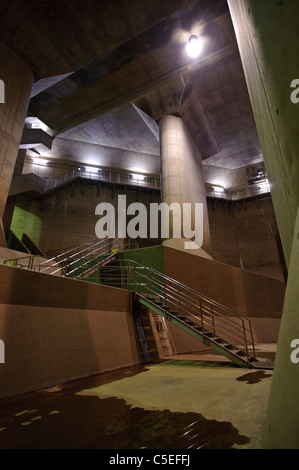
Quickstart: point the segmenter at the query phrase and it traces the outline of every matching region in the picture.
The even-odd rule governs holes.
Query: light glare
[[[187,51],[190,57],[195,58],[199,56],[202,50],[202,44],[198,37],[199,36],[193,35],[191,36],[190,37],[187,46]]]

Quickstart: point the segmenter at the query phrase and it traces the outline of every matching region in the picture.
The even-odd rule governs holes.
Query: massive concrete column
[[[169,205],[176,203],[180,204],[182,217],[183,215],[183,203],[192,203],[192,229],[195,229],[194,211],[195,203],[203,203],[203,243],[200,249],[190,250],[190,253],[210,257],[211,247],[207,205],[201,155],[182,119],[174,116],[165,116],[160,123],[161,168],[162,180],[162,200]],[[173,239],[173,233],[170,233],[170,239],[165,241],[164,244],[171,247],[185,250],[185,237]],[[170,220],[170,226],[173,219],[171,215]],[[181,233],[183,234],[183,222]]]
[[[228,0],[243,65],[266,167],[271,186],[272,197],[282,243],[286,261],[289,266],[297,209],[299,202],[299,186],[298,182],[299,168],[299,135],[298,131],[299,109],[299,104],[293,104],[291,100],[291,82],[298,77],[298,49],[299,33],[298,26],[299,4],[297,0],[287,0],[283,1],[273,0],[262,1],[258,0]]]
[[[289,273],[283,311],[274,371],[263,435],[263,448],[299,448],[299,409],[298,405],[299,387],[299,365],[296,350],[291,348],[292,341],[299,338],[299,292],[298,288],[299,244],[299,137],[298,129],[299,115],[299,104],[292,102],[291,95],[295,90],[290,87],[293,80],[299,78],[298,61],[298,51],[299,31],[298,27],[299,5],[298,0],[269,0],[265,1],[255,0],[228,0],[239,47],[266,166],[272,188],[272,198]]]
[[[4,103],[0,103],[0,134],[1,138],[0,143],[0,246],[6,246],[2,220],[12,177],[24,126],[24,122],[27,112],[33,80],[33,75],[28,66],[1,41],[0,45],[1,63],[0,78],[5,84]]]

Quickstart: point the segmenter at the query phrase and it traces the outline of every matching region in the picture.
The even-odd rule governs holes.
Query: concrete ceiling
[[[56,133],[55,156],[59,155],[59,144],[63,145],[63,151],[71,156],[76,142],[86,145],[115,148],[156,157],[159,153],[157,126],[164,114],[181,115],[201,152],[205,165],[232,170],[262,161],[263,159],[234,32],[226,0],[129,0],[125,2],[121,0],[98,1],[94,0],[52,0],[51,5],[41,0],[2,0],[0,6],[1,23],[0,37],[31,66],[36,78],[29,109],[31,114],[36,116]],[[203,51],[199,59],[191,59],[186,55],[185,46],[190,34],[198,34],[204,41]]]
[[[83,123],[67,131],[60,133],[59,137],[65,139],[93,144],[138,152],[153,155],[160,155],[159,136],[159,129],[157,123],[131,103],[129,103],[105,114]]]

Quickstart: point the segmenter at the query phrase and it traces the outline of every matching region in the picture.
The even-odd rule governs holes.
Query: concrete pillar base
[[[163,242],[163,246],[182,251],[187,252],[190,254],[204,258],[208,259],[213,260],[213,259],[210,254],[205,251],[205,250],[201,248],[193,249],[186,249],[185,246],[185,242],[189,242],[191,241],[184,238],[180,238],[182,239],[170,239]]]

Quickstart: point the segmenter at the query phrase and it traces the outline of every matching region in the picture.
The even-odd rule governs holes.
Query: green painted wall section
[[[164,272],[163,263],[163,245],[158,246],[150,247],[133,250],[126,251],[119,254],[119,258],[122,260],[132,260],[138,263],[156,270],[162,273]]]
[[[38,202],[27,199],[19,197],[17,200],[14,211],[11,225],[11,229],[21,240],[23,233],[25,233],[30,236],[30,237],[38,247],[41,237],[42,229],[42,221],[36,214],[37,210],[32,210],[37,203]]]

